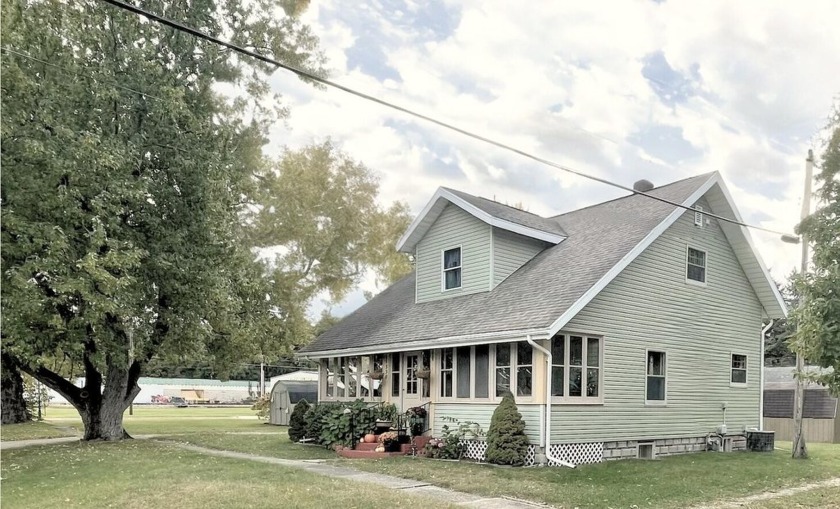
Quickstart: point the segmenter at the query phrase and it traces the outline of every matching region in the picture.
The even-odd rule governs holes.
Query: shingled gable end
[[[420,405],[429,407],[429,432],[439,434],[445,416],[487,424],[503,392],[513,390],[526,423],[535,459],[549,447],[553,458],[562,453],[578,462],[637,455],[640,443],[644,454],[666,454],[706,448],[706,436],[725,423],[729,431],[761,426],[761,320],[786,316],[785,305],[744,227],[712,217],[741,218],[719,173],[709,173],[651,189],[649,194],[693,209],[689,210],[636,194],[548,218],[454,190],[439,188],[396,247],[415,256],[415,272],[394,284],[301,350],[300,355],[321,361],[320,391],[323,400],[389,401],[404,409]],[[380,381],[369,376],[369,372],[386,374]],[[726,422],[720,405],[726,401]]]

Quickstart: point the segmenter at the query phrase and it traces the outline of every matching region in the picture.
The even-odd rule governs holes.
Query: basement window
[[[651,460],[655,458],[654,445],[653,441],[645,442],[641,442],[641,440],[638,444],[638,451],[637,458],[642,459]]]

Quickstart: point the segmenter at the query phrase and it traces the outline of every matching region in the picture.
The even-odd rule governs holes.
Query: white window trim
[[[603,335],[576,332],[560,331],[557,335],[563,335],[565,343],[563,364],[564,368],[564,379],[563,384],[564,392],[564,396],[551,396],[551,400],[552,404],[568,405],[604,405],[604,347],[605,341]],[[570,336],[577,336],[585,339],[591,338],[599,340],[599,387],[599,395],[595,397],[579,396],[581,397],[569,396],[568,385],[570,371],[569,366],[569,358],[570,354],[569,341]],[[583,350],[584,373],[582,375],[582,381],[586,375],[585,370],[587,366],[587,348],[586,341],[584,341]],[[551,350],[551,343],[553,337],[548,339],[547,349]],[[557,364],[556,360],[552,358],[552,364]]]
[[[463,267],[464,265],[462,245],[457,245],[441,250],[441,291],[445,292],[463,289],[464,283],[463,278],[464,274]],[[461,275],[460,286],[446,289],[446,272],[457,269],[461,271]],[[445,252],[456,249],[459,249],[459,266],[447,269],[445,266]]]
[[[436,351],[438,362],[436,368],[437,387],[435,392],[437,395],[438,401],[449,402],[460,401],[456,396],[457,392],[457,351],[455,347],[445,348]],[[452,396],[442,396],[443,384],[443,369],[444,351],[450,349],[453,351],[452,362],[452,368],[445,371],[452,373]]]
[[[730,352],[729,363],[729,377],[730,387],[739,388],[744,388],[748,387],[748,382],[750,362],[748,354],[737,352]],[[734,370],[733,365],[734,355],[739,355],[745,357],[746,366],[744,370],[745,372],[745,379],[748,381],[741,383],[732,381],[732,374]]]
[[[709,273],[709,258],[708,251],[691,246],[686,246],[685,263],[683,269],[684,278],[686,283],[692,285],[706,287],[707,285]],[[697,281],[688,277],[689,255],[689,250],[693,250],[701,252],[704,254],[704,282]]]
[[[645,349],[644,366],[644,392],[645,406],[667,406],[668,398],[668,371],[670,364],[670,356],[668,351],[664,349],[652,349]],[[650,352],[664,353],[665,357],[665,372],[664,376],[665,382],[665,394],[663,400],[647,400],[647,382],[649,375],[647,371],[648,359]]]

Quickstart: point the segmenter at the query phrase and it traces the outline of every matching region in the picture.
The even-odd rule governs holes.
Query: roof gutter
[[[764,360],[765,354],[765,336],[766,334],[774,324],[775,320],[770,318],[768,325],[761,330],[761,341],[760,372],[760,394],[759,417],[759,430],[764,432],[764,423],[763,419],[764,403],[765,372]]]
[[[551,352],[534,341],[529,333],[526,337],[526,341],[535,349],[543,353],[546,359],[546,375],[545,398],[545,420],[541,425],[544,431],[541,433],[545,438],[544,448],[547,460],[566,467],[575,468],[574,464],[565,461],[552,455],[550,446],[551,434],[550,436],[551,424],[551,392],[552,356]]]
[[[302,352],[295,353],[295,357],[313,359],[354,355],[366,355],[419,350],[424,349],[447,348],[463,346],[468,346],[479,343],[498,343],[514,341],[519,341],[523,334],[545,340],[549,337],[544,329],[523,329],[511,331],[503,331],[453,336],[402,343],[394,343],[387,345],[377,345],[355,348],[351,348]]]

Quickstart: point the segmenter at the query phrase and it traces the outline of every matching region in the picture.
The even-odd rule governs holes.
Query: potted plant
[[[379,435],[378,440],[380,446],[384,448],[385,451],[391,452],[396,451],[399,447],[399,437],[397,431],[389,431]]]
[[[427,415],[427,410],[423,407],[411,407],[406,412],[406,416],[408,419],[409,430],[412,436],[420,436],[425,430],[425,419]]]
[[[417,378],[420,379],[429,379],[430,377],[431,372],[429,368],[424,366],[416,369],[415,373]]]

